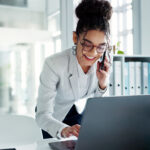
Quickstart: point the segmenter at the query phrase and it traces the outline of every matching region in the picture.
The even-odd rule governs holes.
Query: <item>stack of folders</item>
[[[143,80],[142,85],[142,93],[145,94],[150,94],[150,63],[146,62],[143,62],[142,65],[142,82]]]
[[[121,61],[114,61],[113,65],[113,69],[114,83],[114,95],[118,96],[122,95],[122,74],[121,76],[122,70]]]
[[[109,87],[108,85],[109,96],[115,95],[117,96],[122,95],[122,70],[121,61],[114,61],[113,64],[112,72],[111,72],[109,80]]]
[[[114,94],[114,85],[113,74],[113,70],[110,75],[109,82],[108,90],[106,91],[108,91],[108,95],[111,96],[115,95]]]
[[[128,69],[129,67],[129,63],[125,62],[124,65],[124,95],[129,95],[129,73]]]
[[[113,70],[111,74],[110,75],[108,91],[109,89],[109,96],[116,95],[114,96],[123,95],[137,95],[146,94],[144,95],[150,94],[150,62],[132,61],[127,62],[123,62],[123,67],[121,64],[122,62],[120,61],[114,61],[113,64]]]
[[[125,62],[126,66],[126,70],[128,70],[128,75],[129,76],[125,75],[125,85],[124,89],[125,88],[127,87],[129,90],[125,92],[125,95],[137,95],[146,94],[150,94],[150,73],[149,75],[150,71],[150,63],[148,62],[140,62],[136,61],[138,62]]]

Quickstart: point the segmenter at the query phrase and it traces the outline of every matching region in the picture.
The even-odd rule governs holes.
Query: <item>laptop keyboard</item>
[[[70,140],[66,141],[61,141],[57,142],[49,143],[50,148],[53,150],[75,150],[75,145],[76,147],[77,140]]]

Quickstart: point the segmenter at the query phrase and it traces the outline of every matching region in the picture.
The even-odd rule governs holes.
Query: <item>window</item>
[[[4,89],[12,89],[9,93],[9,101],[7,105],[8,109],[10,107],[9,113],[14,113],[34,116],[34,109],[36,104],[36,100],[38,92],[39,84],[39,78],[41,71],[45,58],[51,54],[50,47],[52,47],[51,43],[46,41],[44,42],[37,42],[33,44],[18,44],[11,47],[10,48],[10,62],[8,63],[10,66],[10,73],[8,74],[7,71],[9,68],[7,68],[8,65],[4,68],[6,70],[2,70],[2,71],[4,75],[5,71],[9,76],[9,79],[5,74],[5,80],[10,80],[10,85],[8,82],[8,87]],[[1,67],[0,70],[1,72]],[[6,102],[6,97],[5,100]]]
[[[126,55],[132,55],[133,53],[133,31],[132,14],[132,0],[127,0],[129,1],[123,0],[110,0],[111,3],[113,7],[113,15],[111,21],[111,33],[112,37],[111,38],[113,46],[114,44],[115,46],[117,42],[120,42],[120,50],[124,51]]]
[[[55,12],[56,13],[50,15],[48,18],[48,29],[50,32],[52,38],[51,41],[53,43],[53,47],[51,47],[54,53],[56,52],[60,52],[61,50],[61,38],[60,23],[60,11],[59,11]]]

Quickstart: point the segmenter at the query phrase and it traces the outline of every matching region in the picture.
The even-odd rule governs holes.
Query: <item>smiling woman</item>
[[[96,30],[91,30],[86,33],[82,33],[82,35],[80,35],[80,39],[78,40],[77,47],[77,59],[82,68],[85,73],[88,72],[89,68],[101,57],[106,49],[106,38],[104,32],[103,32]],[[76,44],[76,36],[74,33],[74,41]]]
[[[75,45],[72,49],[67,50],[47,58],[40,77],[40,84],[38,97],[37,106],[36,120],[40,127],[51,135],[51,136],[60,138],[63,137],[68,137],[72,135],[78,137],[82,116],[83,108],[84,110],[83,102],[86,102],[85,98],[86,99],[93,96],[96,97],[102,96],[107,90],[107,83],[109,75],[110,68],[110,64],[107,58],[105,58],[103,70],[100,66],[103,65],[98,61],[100,57],[102,57],[109,47],[109,38],[110,32],[109,23],[112,13],[112,8],[110,4],[107,0],[83,0],[79,4],[76,9],[76,15],[79,19],[77,25],[76,30],[73,34],[73,41]]]

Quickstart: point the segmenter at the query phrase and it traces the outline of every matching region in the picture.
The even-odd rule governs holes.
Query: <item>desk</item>
[[[75,137],[71,137],[69,138],[64,139],[60,140],[59,140],[55,138],[49,139],[45,139],[41,141],[39,141],[32,143],[28,144],[24,144],[18,145],[20,144],[15,145],[17,144],[6,145],[2,145],[2,147],[0,144],[0,149],[5,148],[16,148],[16,150],[51,150],[48,144],[49,143],[60,141],[76,139]]]

